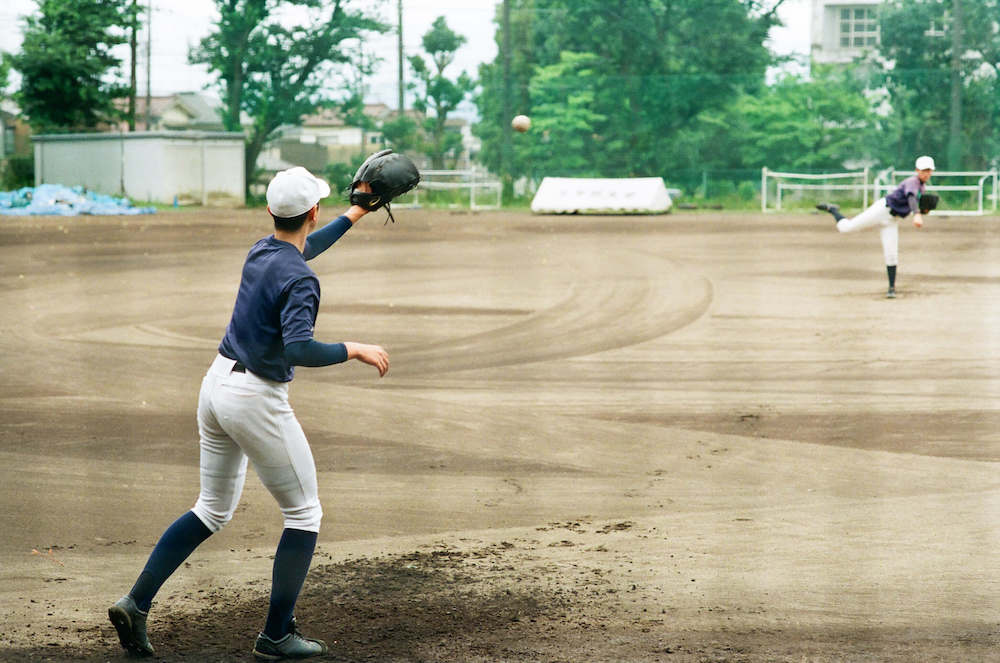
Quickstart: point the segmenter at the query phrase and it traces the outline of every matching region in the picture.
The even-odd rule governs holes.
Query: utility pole
[[[148,0],[147,7],[147,32],[146,55],[146,83],[145,106],[145,129],[149,132],[151,123],[151,47],[152,33],[151,24],[153,12],[152,0]]]
[[[363,39],[359,39],[358,53],[359,63],[357,82],[356,93],[361,102],[360,114],[358,120],[361,131],[361,144],[360,157],[363,159],[367,152],[367,126],[368,118],[365,113],[365,98],[366,94],[365,85],[365,74],[366,68],[365,64],[364,47],[365,43]]]
[[[130,35],[130,79],[128,109],[128,125],[130,133],[135,131],[136,115],[137,77],[137,49],[138,11],[137,0],[132,0],[130,11],[131,16]]]
[[[397,9],[398,60],[398,108],[399,116],[402,117],[404,113],[404,57],[403,34],[403,0],[398,0]]]
[[[964,50],[963,43],[963,19],[962,0],[953,0],[951,28],[950,97],[949,134],[947,152],[947,167],[954,171],[961,170],[963,150],[962,141],[962,111],[963,101],[962,96],[961,57]]]
[[[503,189],[503,198],[509,200],[513,190],[510,172],[512,168],[512,131],[511,122],[512,118],[511,99],[512,95],[511,74],[511,45],[510,12],[509,0],[503,0],[502,6],[503,52],[502,64],[503,86],[503,96],[501,124],[503,133],[501,150],[500,171]]]

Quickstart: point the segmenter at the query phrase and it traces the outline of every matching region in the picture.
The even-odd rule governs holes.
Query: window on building
[[[945,37],[947,34],[945,30],[945,24],[943,19],[933,19],[928,30],[924,34],[928,37]]]
[[[839,26],[840,32],[839,43],[841,48],[860,48],[878,45],[879,29],[875,7],[851,7],[839,9]]]

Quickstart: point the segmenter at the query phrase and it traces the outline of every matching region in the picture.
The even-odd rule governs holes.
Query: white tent
[[[671,207],[672,201],[661,177],[639,178],[566,178],[544,177],[532,201],[531,208],[533,212],[545,214],[583,213],[626,214],[649,213],[666,213]]]

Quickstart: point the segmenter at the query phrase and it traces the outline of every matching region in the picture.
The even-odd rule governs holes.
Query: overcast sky
[[[209,32],[215,17],[212,0],[139,0],[152,3],[152,26],[151,86],[153,95],[165,95],[177,92],[202,90],[213,82],[206,69],[187,64],[188,49]],[[403,26],[404,48],[409,55],[421,51],[421,38],[438,16],[444,16],[450,28],[467,39],[448,73],[455,77],[462,70],[476,76],[479,63],[493,60],[497,53],[493,20],[498,0],[403,0],[404,14]],[[807,54],[809,49],[809,0],[786,0],[779,13],[787,26],[773,30],[770,45],[775,52],[783,54]],[[366,47],[382,58],[380,69],[370,82],[368,100],[396,106],[397,52],[395,34],[390,34],[368,40]],[[19,49],[23,25],[21,17],[35,11],[37,6],[34,0],[0,0],[0,51],[15,52]],[[383,0],[363,3],[381,8],[381,19],[395,24],[397,0]],[[139,86],[142,92],[146,86],[145,46],[140,49]],[[122,47],[121,56],[127,62],[127,47]],[[470,104],[463,114],[475,113]],[[139,38],[145,42],[144,32]]]

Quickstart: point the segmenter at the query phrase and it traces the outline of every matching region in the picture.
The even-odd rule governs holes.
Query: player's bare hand
[[[923,220],[922,215],[918,213],[914,215],[913,222],[914,227],[919,228],[923,227]]]
[[[356,223],[363,216],[368,213],[368,210],[358,205],[351,205],[345,214],[352,223]],[[367,193],[371,193],[371,188],[369,182],[360,182],[355,190]]]
[[[344,344],[347,349],[349,359],[357,359],[378,369],[380,377],[384,376],[389,370],[389,357],[387,351],[382,346],[348,342]]]

